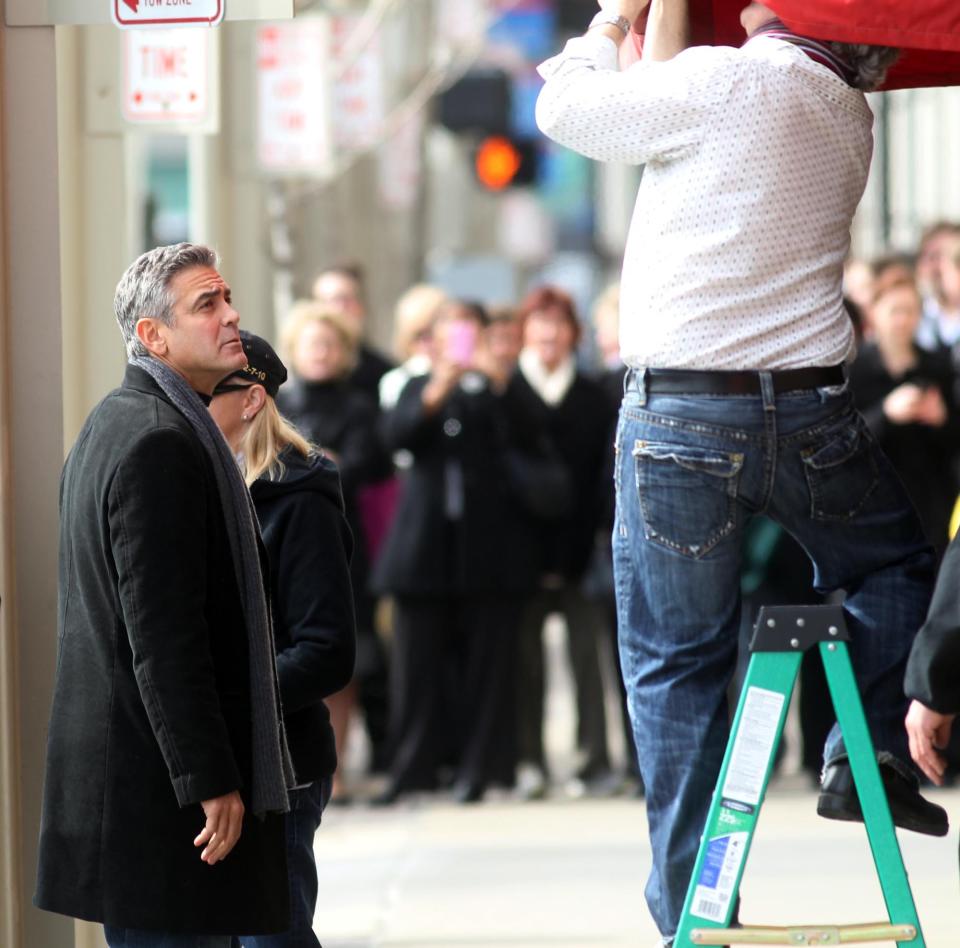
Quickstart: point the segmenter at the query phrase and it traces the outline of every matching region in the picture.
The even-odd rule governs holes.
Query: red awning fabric
[[[891,70],[883,89],[960,85],[960,0],[766,0],[766,5],[775,11],[791,30],[819,39],[895,46],[904,50],[903,56]],[[697,45],[740,45],[745,37],[738,18],[747,0],[690,0],[692,42]]]

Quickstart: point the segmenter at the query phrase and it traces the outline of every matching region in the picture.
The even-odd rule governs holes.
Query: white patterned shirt
[[[849,248],[851,220],[864,190],[872,152],[872,114],[862,94],[788,42],[759,35],[740,47],[692,47],[666,62],[641,62],[619,72],[616,45],[601,33],[570,40],[561,54],[540,65],[546,83],[537,101],[537,123],[546,136],[595,160],[645,164],[623,261],[620,332],[621,356],[629,366],[734,370],[778,369],[837,364],[854,355],[853,330],[841,302],[842,265]]]

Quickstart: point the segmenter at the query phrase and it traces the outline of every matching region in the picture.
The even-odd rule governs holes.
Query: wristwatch
[[[631,30],[631,23],[626,17],[606,11],[602,10],[591,20],[587,30],[604,25],[611,25],[616,27],[622,31],[626,38]]]

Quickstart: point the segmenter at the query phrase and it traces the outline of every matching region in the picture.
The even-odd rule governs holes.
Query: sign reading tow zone
[[[225,0],[110,0],[113,22],[119,27],[129,29],[158,28],[168,28],[176,26],[215,26],[223,19]]]

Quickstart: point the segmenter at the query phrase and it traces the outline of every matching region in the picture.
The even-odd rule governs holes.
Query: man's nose
[[[226,312],[223,318],[224,325],[234,325],[239,324],[239,319],[240,319],[238,311],[229,304],[226,307]]]

